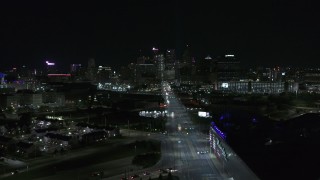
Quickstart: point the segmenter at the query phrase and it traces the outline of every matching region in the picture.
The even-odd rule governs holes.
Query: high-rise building
[[[80,64],[71,64],[70,68],[70,72],[73,73],[75,73],[79,71],[82,67],[82,65]]]
[[[49,74],[54,74],[58,72],[56,66],[57,65],[53,62],[47,61],[45,61],[46,65],[46,75]]]
[[[189,45],[186,45],[186,49],[184,51],[182,55],[182,63],[189,64],[190,64],[190,65],[195,63],[195,59],[192,54],[191,49]]]
[[[155,55],[155,61],[157,68],[157,79],[162,80],[160,81],[164,80],[164,73],[165,67],[164,58],[163,54],[157,54],[159,55]]]
[[[194,78],[195,72],[195,59],[192,55],[190,46],[188,45],[186,45],[186,49],[185,49],[183,54],[182,55],[182,59],[179,64],[179,75],[181,83],[188,83],[188,84],[195,80]]]
[[[218,81],[239,81],[240,79],[240,61],[237,60],[233,54],[227,54],[222,58],[218,59],[217,64],[217,73]]]
[[[76,81],[78,82],[82,81],[86,79],[86,69],[81,65],[83,64],[71,64],[70,67],[70,73],[72,77],[71,76],[72,81]]]
[[[120,70],[120,75],[122,82],[129,84],[133,84],[135,80],[135,76],[136,64],[132,63],[131,63],[129,64],[127,65],[129,66],[122,66]]]
[[[170,49],[166,51],[165,63],[168,64],[174,64],[176,60],[176,56],[175,51],[174,49]]]
[[[95,63],[95,59],[91,58],[88,60],[87,74],[87,78],[92,82],[95,82],[96,78],[96,75],[97,71]]]
[[[112,73],[111,67],[105,66],[99,66],[98,69],[96,79],[99,83],[100,81],[100,83],[109,81],[110,77],[111,77]]]
[[[149,83],[153,83],[156,82],[157,72],[157,68],[155,64],[136,64],[135,69],[135,84],[138,85]]]
[[[95,59],[94,58],[90,58],[88,61],[88,68],[95,68],[96,67],[95,63]]]
[[[217,82],[217,61],[212,58],[209,56],[208,56],[203,59],[196,62],[196,74],[197,82],[208,83],[212,84]]]

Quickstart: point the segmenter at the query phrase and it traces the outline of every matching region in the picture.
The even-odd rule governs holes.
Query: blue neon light
[[[211,124],[213,128],[219,136],[225,140],[226,138],[226,134],[221,131],[215,124],[213,121]]]

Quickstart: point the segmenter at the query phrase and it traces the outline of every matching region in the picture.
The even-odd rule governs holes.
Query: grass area
[[[161,148],[161,143],[158,141],[136,141],[134,144],[135,147],[138,147],[143,148],[143,151],[140,150],[141,153],[137,154],[134,158],[132,162],[132,164],[139,166],[141,166],[144,168],[150,167],[157,163],[160,160],[161,156],[161,152],[160,154]]]
[[[157,163],[160,159],[161,158],[161,154],[159,153],[146,153],[144,154],[140,154],[134,157],[133,162],[132,160],[132,164],[139,166],[142,166],[144,168],[150,167]]]

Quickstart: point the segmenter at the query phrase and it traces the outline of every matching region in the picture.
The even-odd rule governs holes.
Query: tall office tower
[[[81,64],[71,64],[70,68],[70,72],[73,73],[77,73],[75,72],[81,71],[79,70],[83,67],[82,66]]]
[[[88,60],[87,74],[87,78],[91,81],[95,81],[96,80],[96,76],[97,72],[95,64],[95,59],[91,58]]]
[[[159,49],[155,47],[152,48],[153,53],[153,57],[152,62],[153,64],[157,64],[157,56],[159,53]]]
[[[95,59],[94,58],[90,58],[88,61],[88,68],[95,68],[96,67],[95,63]]]
[[[27,68],[28,67],[24,65],[18,69],[19,78],[20,77],[24,77],[22,78],[31,77],[31,71]]]
[[[157,68],[155,64],[136,64],[135,67],[134,71],[135,77],[134,81],[136,85],[139,85],[151,83],[156,83],[157,72]]]
[[[183,54],[182,55],[182,60],[180,61],[179,68],[180,68],[179,70],[181,83],[191,83],[193,80],[195,73],[195,60],[193,56],[192,58],[192,52],[191,54],[190,46],[188,45],[186,45],[186,49],[185,49]]]
[[[46,74],[54,74],[58,72],[56,66],[57,65],[53,62],[47,61],[45,61],[46,65]]]
[[[71,64],[70,67],[70,73],[72,77],[71,79],[74,81],[82,81],[86,79],[86,69],[82,67],[82,64]]]
[[[217,61],[217,71],[218,81],[239,81],[240,79],[240,61],[237,60],[234,55],[230,54],[228,54],[221,58]]]
[[[213,84],[211,83],[215,83],[217,79],[216,76],[217,72],[216,71],[217,67],[217,63],[216,60],[215,60],[209,56],[208,56],[203,59],[198,61],[197,60],[196,67],[196,76],[197,82],[208,83]]]
[[[112,74],[112,72],[111,67],[105,66],[99,66],[98,68],[96,80],[101,83],[105,83],[105,82],[109,81]]]
[[[174,49],[170,49],[166,51],[164,65],[164,80],[169,81],[171,81],[175,79],[175,64],[176,58],[175,51]]]
[[[188,64],[192,64],[193,62],[194,57],[193,59],[192,57],[190,47],[189,45],[186,45],[186,48],[183,53],[182,58],[182,63]]]
[[[159,51],[159,49],[155,47],[153,47],[152,50],[155,56],[156,55],[157,55]]]
[[[283,81],[285,76],[285,72],[278,66],[276,67],[274,67],[271,72],[271,81],[277,81],[275,82],[279,81]]]
[[[157,79],[163,81],[164,79],[164,71],[165,69],[164,58],[163,54],[158,54],[160,55],[155,55],[155,61],[157,68]]]
[[[168,64],[174,64],[176,60],[175,50],[174,49],[170,49],[166,51],[165,63]]]
[[[136,64],[132,63],[128,64],[128,66],[122,66],[120,70],[120,75],[121,75],[120,77],[122,81],[123,82],[129,84],[133,84],[135,80],[136,76],[135,72],[136,68]]]

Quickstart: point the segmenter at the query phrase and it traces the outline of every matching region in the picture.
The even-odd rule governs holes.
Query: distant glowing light
[[[222,83],[221,87],[224,88],[228,88],[229,86],[229,84],[227,83]]]
[[[224,56],[226,57],[233,57],[235,56],[231,54],[227,54],[227,55]]]
[[[47,61],[46,60],[46,64],[49,66],[54,66],[55,64],[55,63]]]
[[[213,59],[209,56],[205,57],[206,60],[210,60]]]

